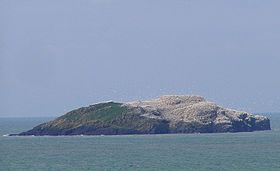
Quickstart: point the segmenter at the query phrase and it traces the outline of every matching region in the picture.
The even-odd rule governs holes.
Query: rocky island
[[[92,105],[74,110],[52,121],[41,124],[28,131],[13,135],[25,136],[30,135],[38,136],[47,135],[57,136],[60,135],[110,135],[133,134],[157,134],[180,133],[210,133],[233,132],[245,132],[265,130],[270,130],[270,121],[267,117],[234,110],[221,107],[214,103],[206,101],[203,97],[197,96],[186,96],[182,95],[178,96],[170,95],[172,96],[164,96],[148,101],[138,101],[125,103],[107,102]]]

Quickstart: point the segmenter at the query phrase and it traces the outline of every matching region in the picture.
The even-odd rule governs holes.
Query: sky
[[[232,1],[222,0],[95,0],[24,0],[0,0],[0,117],[58,116],[79,107],[110,100],[124,102],[138,99],[142,100],[170,94],[185,94],[200,95],[211,101],[226,107],[255,113],[262,112],[280,112],[280,21],[280,0],[236,0]]]

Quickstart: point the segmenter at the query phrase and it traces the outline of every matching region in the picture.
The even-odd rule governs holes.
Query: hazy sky
[[[280,0],[262,0],[204,0],[104,0],[0,0],[0,116],[58,116],[72,109],[105,100],[128,101],[138,99],[146,99],[166,94],[195,94],[204,96],[208,99],[224,106],[253,112],[280,111]]]

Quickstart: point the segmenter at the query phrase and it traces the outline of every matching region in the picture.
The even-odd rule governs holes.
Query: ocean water
[[[103,136],[84,136],[62,137],[12,137],[0,136],[0,171],[69,171],[85,170],[108,171],[128,170],[135,171],[139,170],[160,171],[168,170],[173,171],[179,170],[196,171],[207,171],[211,170],[216,171],[280,171],[280,113],[269,114],[272,125],[272,131],[266,131],[246,133],[197,134],[150,135]],[[0,134],[17,133],[31,128],[40,123],[50,120],[52,118],[0,118]]]

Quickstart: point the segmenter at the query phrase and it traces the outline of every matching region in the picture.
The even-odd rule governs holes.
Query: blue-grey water
[[[181,170],[208,171],[208,170],[219,171],[231,171],[235,170],[246,171],[280,171],[280,114],[275,113],[269,115],[272,125],[272,131],[267,131],[244,133],[201,134],[153,135],[102,136],[84,136],[62,137],[12,137],[0,136],[0,171],[45,171],[66,171],[89,170],[105,171],[114,170],[128,170],[135,171],[140,170],[161,171],[168,170],[172,171]],[[31,128],[40,123],[50,120],[52,118],[0,118],[0,134],[17,133]]]

